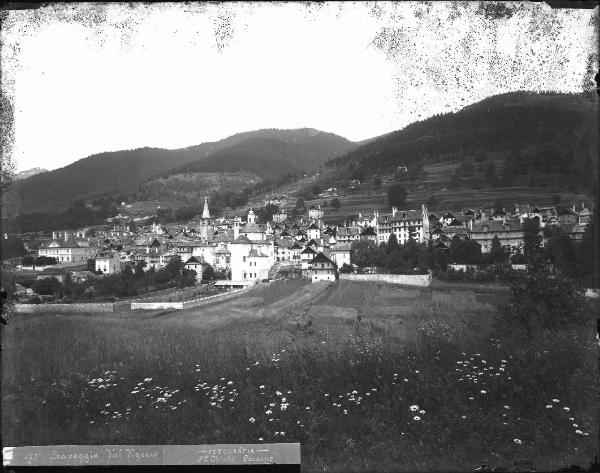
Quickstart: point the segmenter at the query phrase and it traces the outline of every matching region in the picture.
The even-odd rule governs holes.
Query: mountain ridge
[[[208,142],[172,150],[148,147],[99,153],[80,159],[64,167],[16,181],[11,191],[15,194],[19,212],[41,211],[66,206],[78,200],[100,196],[108,193],[131,189],[145,181],[192,162],[202,161],[214,153],[232,146],[243,146],[244,142],[254,137],[270,137],[275,140],[279,137],[285,142],[296,136],[296,144],[310,149],[311,143],[324,136],[334,137],[347,144],[349,149],[354,146],[352,142],[341,137],[314,129],[304,128],[296,130],[265,129],[239,133],[215,142]],[[324,156],[331,157],[327,143]]]

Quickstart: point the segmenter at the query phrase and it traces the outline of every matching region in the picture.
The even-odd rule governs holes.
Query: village
[[[303,278],[315,282],[335,282],[341,273],[371,272],[380,273],[390,272],[373,264],[357,261],[357,243],[368,242],[373,246],[388,244],[392,235],[401,247],[409,242],[421,244],[442,255],[448,256],[453,242],[475,242],[484,256],[493,252],[494,238],[498,240],[514,269],[523,268],[524,223],[529,220],[536,222],[542,247],[553,234],[567,235],[574,242],[580,242],[593,212],[583,204],[566,207],[515,204],[509,208],[485,208],[432,212],[423,203],[420,210],[401,210],[393,206],[390,212],[373,211],[370,215],[359,213],[358,218],[333,225],[324,223],[325,211],[320,205],[312,205],[304,212],[277,210],[268,221],[260,221],[252,208],[244,215],[214,218],[211,214],[208,200],[204,198],[202,214],[185,223],[143,225],[129,213],[124,202],[119,214],[103,227],[53,231],[51,237],[36,236],[23,239],[28,255],[3,262],[3,269],[9,269],[17,276],[16,293],[21,303],[57,301],[57,293],[36,294],[30,280],[54,279],[63,284],[66,278],[76,282],[88,281],[119,274],[127,268],[145,272],[164,269],[173,259],[178,259],[186,270],[196,278],[187,285],[208,283],[221,290],[240,289],[279,278]],[[447,257],[441,266],[464,269],[470,261]],[[415,268],[404,271],[393,271],[407,274],[424,273],[431,275],[431,268]]]

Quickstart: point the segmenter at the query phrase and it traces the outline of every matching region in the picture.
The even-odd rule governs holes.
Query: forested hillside
[[[367,143],[327,163],[343,174],[367,175],[390,172],[402,165],[419,169],[425,164],[444,161],[454,161],[459,163],[456,176],[448,176],[458,180],[478,175],[498,185],[550,185],[570,189],[585,187],[591,193],[597,192],[598,123],[596,95],[516,92],[491,97],[454,113],[435,116]]]
[[[278,177],[291,171],[313,170],[327,160],[346,152],[354,147],[353,143],[339,136],[312,129],[286,130],[267,129],[237,134],[222,140],[176,150],[151,148],[101,153],[77,161],[65,167],[33,176],[15,183],[10,190],[19,206],[14,210],[20,214],[50,210],[65,207],[77,200],[125,191],[130,191],[144,181],[162,175],[173,174],[172,170],[191,162],[200,171],[232,171],[247,170],[268,178]],[[230,148],[230,152],[215,154]],[[214,154],[205,164],[200,164]]]
[[[327,161],[347,151],[353,147],[351,142],[335,135],[322,133],[308,139],[304,137],[300,140],[294,141],[283,141],[278,139],[263,137],[251,137],[239,144],[231,146],[216,152],[205,158],[174,169],[172,173],[189,172],[231,172],[244,171],[251,172],[263,178],[276,178],[290,173],[307,172],[312,172]]]

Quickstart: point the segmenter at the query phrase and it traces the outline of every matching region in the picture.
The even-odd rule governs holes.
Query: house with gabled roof
[[[310,263],[314,257],[317,253],[315,250],[308,246],[305,248],[300,253],[300,257],[301,269],[304,270],[308,270],[310,266]]]
[[[185,269],[192,270],[196,272],[196,281],[201,282],[203,278],[204,269],[209,266],[206,262],[199,258],[193,256],[185,261],[184,265]]]
[[[367,226],[361,231],[360,235],[360,239],[363,240],[369,240],[375,242],[377,245],[378,241],[378,238],[376,230],[372,227],[371,226]]]
[[[311,282],[328,281],[334,282],[337,278],[337,267],[335,262],[334,262],[322,252],[317,253],[310,263]]]
[[[321,237],[321,230],[318,225],[314,222],[313,222],[307,227],[306,231],[307,237],[310,240],[317,239]]]

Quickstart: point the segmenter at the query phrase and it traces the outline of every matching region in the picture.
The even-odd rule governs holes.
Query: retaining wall
[[[149,310],[172,309],[183,309],[185,303],[181,302],[131,302],[131,310]]]
[[[358,274],[340,274],[339,277],[341,280],[364,281],[371,281],[384,282],[394,284],[425,287],[430,285],[432,279],[430,275],[404,275],[382,274],[366,274],[362,275]]]
[[[232,298],[238,295],[249,291],[258,286],[251,286],[244,288],[235,290],[220,294],[218,294],[195,300],[183,302],[183,308],[189,308],[196,307],[208,304],[214,302],[219,302],[227,300]]]
[[[73,303],[71,304],[15,304],[15,311],[18,313],[38,314],[49,313],[101,313],[114,312],[114,303]]]

